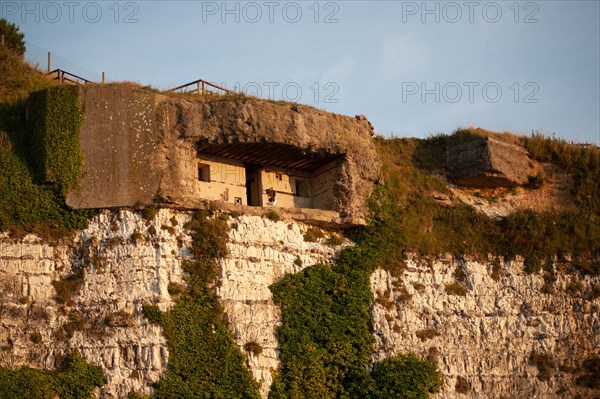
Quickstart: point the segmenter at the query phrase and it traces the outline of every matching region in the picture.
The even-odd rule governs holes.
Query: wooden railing
[[[179,86],[167,91],[185,93],[191,93],[196,92],[201,95],[212,94],[234,94],[236,92],[217,85],[213,83],[199,78],[198,80]],[[61,69],[55,69],[55,70],[48,72],[47,75],[57,82],[68,84],[85,84],[92,83],[94,82],[82,77]],[[102,82],[104,84],[104,72]]]
[[[202,79],[198,79],[198,80],[179,86],[169,90],[175,92],[183,92],[185,93],[196,92],[201,95],[210,94],[235,94],[235,92],[231,90],[224,88],[213,83]]]
[[[71,73],[61,69],[56,69],[47,73],[52,79],[61,82],[59,83],[74,84],[87,84],[93,82],[77,75]]]

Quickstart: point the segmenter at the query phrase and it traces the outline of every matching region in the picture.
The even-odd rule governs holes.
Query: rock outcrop
[[[470,187],[484,188],[509,187],[526,183],[529,176],[534,176],[537,172],[537,167],[523,147],[517,145],[504,142],[488,137],[483,138],[452,146],[447,149],[447,167],[450,179],[460,185]]]

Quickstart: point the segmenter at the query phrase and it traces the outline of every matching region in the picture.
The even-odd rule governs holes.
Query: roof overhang
[[[245,164],[269,166],[287,169],[295,169],[305,171],[312,171],[333,161],[343,156],[343,154],[332,154],[324,152],[312,152],[287,144],[264,142],[254,142],[251,143],[209,144],[201,145],[198,150],[198,155],[205,155],[236,160]]]

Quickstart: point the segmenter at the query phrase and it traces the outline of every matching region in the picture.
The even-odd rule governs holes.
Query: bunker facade
[[[381,163],[372,141],[372,127],[366,118],[342,116],[300,105],[239,97],[207,100],[173,97],[122,85],[89,85],[80,88],[81,104],[85,111],[80,133],[80,140],[84,161],[84,172],[79,187],[67,194],[67,205],[77,208],[106,208],[156,204],[185,209],[207,208],[216,205],[221,209],[257,213],[265,212],[266,208],[275,208],[280,215],[322,224],[356,225],[365,223],[366,201],[379,174]]]

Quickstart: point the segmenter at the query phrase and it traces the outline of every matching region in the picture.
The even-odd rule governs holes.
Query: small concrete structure
[[[488,137],[485,137],[450,147],[447,151],[447,168],[450,179],[461,186],[479,188],[510,187],[527,183],[528,177],[536,174],[538,170],[535,162],[531,160],[525,148]]]
[[[366,201],[379,174],[381,162],[372,141],[372,128],[364,116],[353,118],[329,113],[305,106],[243,98],[227,98],[208,101],[168,96],[122,85],[87,85],[80,88],[81,100],[85,113],[80,133],[81,147],[84,157],[84,175],[78,189],[67,194],[67,205],[76,208],[108,208],[155,204],[186,209],[208,208],[213,202],[222,209],[235,209],[252,215],[273,207],[283,216],[321,224],[363,225],[366,214]]]

